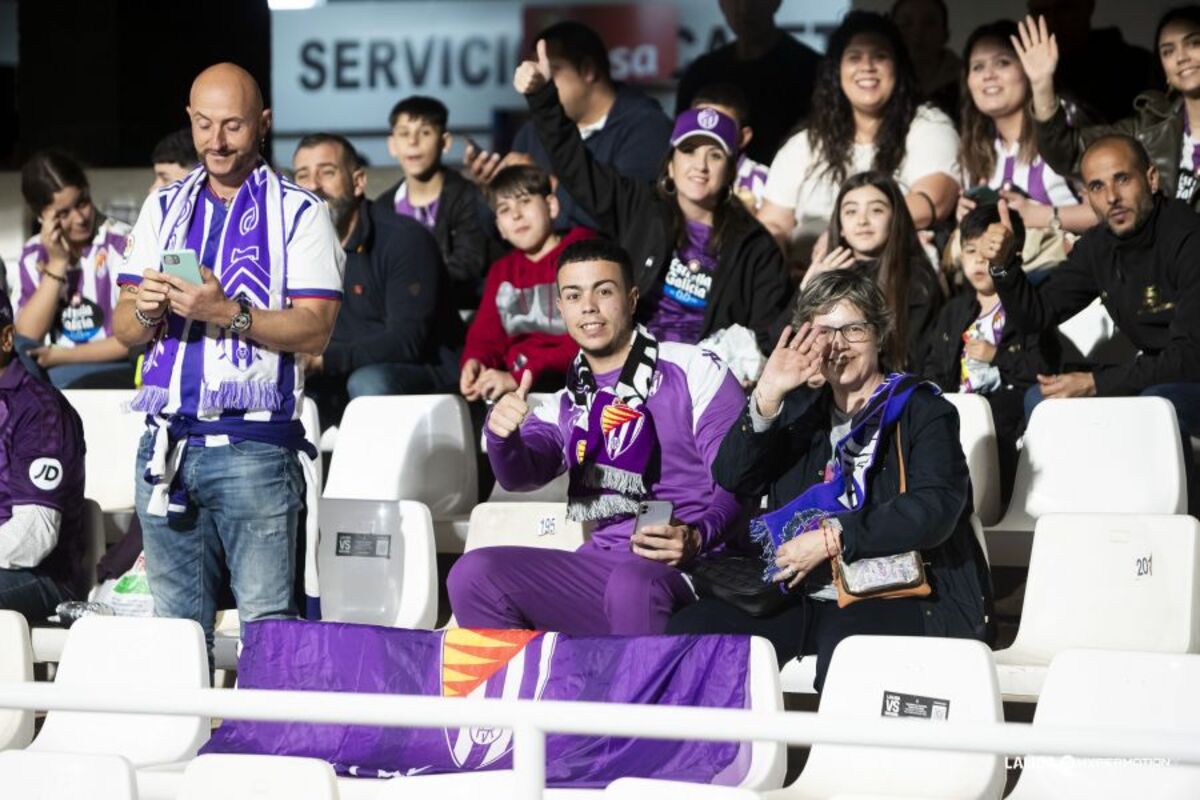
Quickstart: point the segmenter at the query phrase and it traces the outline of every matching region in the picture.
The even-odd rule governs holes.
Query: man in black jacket
[[[415,221],[364,199],[365,175],[353,146],[340,135],[314,134],[302,138],[292,159],[296,182],[327,201],[346,256],[343,304],[325,353],[310,360],[308,385],[320,400],[323,421],[336,420],[346,400],[366,395],[454,392],[457,382],[457,361],[464,337],[463,323],[452,306],[440,255],[434,237]]]
[[[1191,453],[1187,436],[1200,436],[1200,219],[1185,202],[1158,196],[1158,174],[1142,144],[1131,136],[1115,134],[1096,139],[1084,153],[1080,167],[1088,200],[1103,224],[1083,234],[1064,263],[1054,269],[1049,279],[1035,289],[1021,270],[1006,206],[1002,203],[1002,221],[989,227],[980,243],[1011,324],[1025,331],[1041,331],[1065,321],[1099,297],[1116,324],[1141,352],[1129,363],[1098,367],[1093,371],[1040,376],[1027,397],[1027,410],[1041,398],[1137,395],[1163,396],[1174,404],[1185,439],[1185,457]]]

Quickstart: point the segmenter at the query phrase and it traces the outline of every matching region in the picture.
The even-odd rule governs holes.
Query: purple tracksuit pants
[[[462,555],[450,572],[447,583],[451,606],[459,626],[480,629],[532,629],[582,635],[650,635],[663,633],[668,619],[675,610],[694,601],[696,596],[680,570],[639,556],[624,548],[604,549],[589,541],[574,552],[530,547],[488,547]]]

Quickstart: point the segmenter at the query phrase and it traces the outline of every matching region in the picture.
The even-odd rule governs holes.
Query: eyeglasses
[[[856,321],[837,327],[815,326],[818,334],[828,336],[831,341],[840,333],[846,343],[861,343],[867,341],[870,337],[871,329],[875,326],[871,323],[866,321]]]

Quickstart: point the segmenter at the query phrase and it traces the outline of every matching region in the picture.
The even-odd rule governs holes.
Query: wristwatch
[[[248,301],[240,295],[234,299],[239,306],[239,311],[233,315],[232,319],[228,328],[231,332],[239,334],[244,333],[250,329],[252,322],[251,311],[252,307]]]

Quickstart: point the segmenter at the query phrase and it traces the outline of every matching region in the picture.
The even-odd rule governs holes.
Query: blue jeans
[[[346,390],[350,400],[364,396],[430,394],[455,390],[457,377],[450,379],[439,366],[423,364],[382,363],[364,366],[352,371],[346,381]]]
[[[137,510],[143,533],[147,575],[158,616],[194,619],[202,626],[212,660],[213,630],[224,572],[227,568],[241,623],[268,618],[293,618],[298,614],[294,589],[299,518],[304,496],[305,481],[295,452],[276,446],[248,440],[220,447],[189,447],[182,469],[182,484],[188,495],[189,508],[177,521],[145,512],[152,488],[143,476],[153,443],[153,432],[146,432],[140,442],[135,473]]]
[[[0,568],[0,609],[16,611],[24,616],[31,624],[44,623],[48,617],[54,614],[58,604],[65,601],[76,599],[66,588],[51,578],[33,569],[21,568]]]
[[[124,360],[111,362],[94,362],[58,365],[47,370],[41,367],[33,357],[28,354],[28,350],[41,346],[41,342],[22,336],[16,336],[14,343],[18,357],[29,373],[44,382],[48,382],[60,390],[90,388],[132,388],[134,384],[134,366],[129,362]]]

